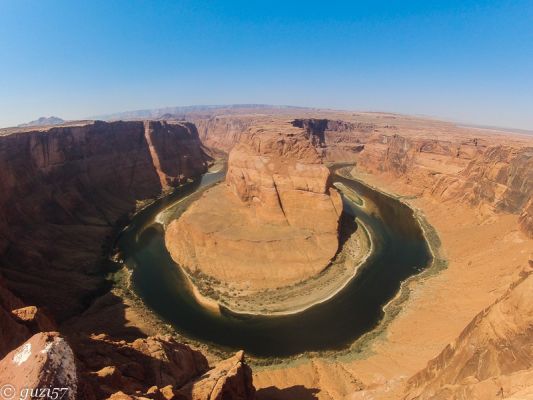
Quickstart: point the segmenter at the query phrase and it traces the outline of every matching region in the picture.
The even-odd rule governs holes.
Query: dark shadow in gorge
[[[302,385],[297,385],[282,389],[272,386],[266,388],[260,389],[256,392],[257,400],[316,400],[318,399],[317,395],[320,391],[320,389],[314,388],[308,388]]]
[[[343,247],[346,242],[358,229],[358,225],[353,215],[351,215],[347,212],[343,211],[339,219],[339,246],[337,254],[341,251]]]

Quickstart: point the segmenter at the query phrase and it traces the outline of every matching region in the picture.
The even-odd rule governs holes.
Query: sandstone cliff
[[[477,140],[472,140],[459,142],[431,139],[412,139],[398,134],[390,135],[377,134],[368,139],[363,150],[357,158],[357,168],[366,172],[387,174],[404,179],[420,191],[424,191],[432,187],[436,176],[443,174],[455,175],[466,167],[469,160],[482,151],[482,146],[478,144]]]
[[[429,362],[426,368],[410,378],[407,399],[475,399],[518,398],[527,393],[533,394],[533,303],[530,296],[533,291],[533,274],[530,266],[523,274],[521,279],[513,285],[503,297],[477,315],[454,342],[450,344],[434,359]]]
[[[201,375],[211,370],[204,355],[168,337],[142,337],[142,332],[129,328],[128,341],[69,329],[67,339],[59,333],[65,325],[56,325],[50,314],[60,322],[81,312],[93,298],[106,288],[103,277],[106,268],[101,247],[116,227],[142,204],[163,194],[166,190],[206,171],[208,160],[194,125],[187,123],[169,123],[157,121],[106,123],[97,121],[28,131],[20,129],[0,130],[0,272],[3,277],[0,281],[0,383],[11,383],[16,391],[55,387],[69,389],[63,398],[95,400],[121,393],[141,398],[192,399],[195,389],[206,395],[194,398],[209,398],[201,388],[214,386],[228,398],[253,399],[253,388],[250,371],[240,353],[238,362],[232,359],[216,367],[217,385]],[[112,316],[119,323],[124,318],[118,306]],[[235,369],[227,368],[229,362]]]
[[[528,237],[533,237],[533,196],[526,205],[523,210],[519,218],[519,222],[521,230],[525,232],[530,236]]]
[[[325,160],[338,162],[345,161],[353,161],[357,153],[364,149],[362,144],[377,127],[374,123],[366,122],[350,122],[337,119],[317,118],[276,119],[271,116],[257,115],[234,116],[230,115],[222,115],[209,118],[198,118],[192,119],[197,126],[202,141],[207,147],[229,153],[234,146],[240,141],[242,136],[248,135],[251,127],[263,126],[269,124],[287,123],[291,122],[293,126],[305,129],[311,141],[318,147]]]
[[[443,199],[455,199],[477,206],[481,205],[487,206],[494,211],[521,214],[520,225],[526,234],[533,237],[533,231],[530,226],[530,203],[533,196],[533,147],[514,148],[503,146],[494,146],[489,148],[482,154],[473,159],[464,170],[455,176],[440,176],[432,190],[432,194]]]
[[[239,142],[241,136],[247,132],[248,128],[256,122],[257,118],[247,117],[217,116],[205,119],[193,119],[194,122],[198,129],[200,139],[207,147],[216,149],[228,153],[235,144]]]
[[[295,126],[303,128],[308,132],[311,141],[322,148],[322,152],[325,158],[329,161],[335,162],[352,161],[356,158],[357,154],[364,149],[364,143],[376,129],[376,125],[372,123],[356,122],[351,122],[339,120],[307,118],[305,119],[296,119],[291,123]]]
[[[230,153],[226,183],[209,190],[178,219],[170,224],[166,233],[167,247],[175,261],[192,272],[199,271],[224,282],[230,282],[240,288],[255,288],[278,287],[302,280],[318,273],[326,267],[338,248],[338,220],[342,207],[339,194],[328,184],[329,171],[322,163],[320,155],[306,131],[286,124],[251,128]]]
[[[450,141],[423,139],[418,138],[412,139],[399,135],[377,135],[369,139],[365,144],[364,150],[359,154],[354,172],[361,171],[388,175],[404,180],[417,194],[426,194],[445,201],[452,200],[487,209],[493,212],[505,212],[520,215],[520,228],[532,238],[530,201],[533,196],[533,147],[487,146],[486,141],[475,139],[459,141]]]
[[[97,122],[30,131],[19,130],[0,137],[0,268],[11,289],[22,296],[27,303],[45,306],[57,319],[62,320],[78,312],[86,306],[87,299],[102,288],[103,280],[97,273],[101,268],[102,244],[117,221],[136,209],[138,202],[157,197],[166,189],[205,171],[207,161],[194,126],[186,123],[169,124],[160,122],[121,122],[107,123]]]

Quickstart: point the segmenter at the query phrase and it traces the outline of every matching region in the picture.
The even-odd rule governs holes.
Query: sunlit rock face
[[[75,357],[72,350],[66,341],[56,332],[42,332],[36,334],[23,344],[5,356],[0,362],[0,380],[9,384],[8,391],[3,392],[5,398],[16,398],[12,393],[16,394],[18,398],[45,398],[34,394],[46,393],[47,389],[51,391],[50,398],[62,395],[63,399],[73,400],[77,398],[78,380]]]
[[[531,302],[531,294],[533,290],[533,270],[529,266],[523,271],[519,280],[513,284],[505,294],[493,304],[479,313],[466,327],[456,339],[451,343],[435,358],[429,361],[425,368],[409,379],[406,400],[443,399],[467,398],[473,399],[498,398],[493,394],[515,394],[515,399],[526,399],[533,392],[531,382],[533,374],[531,363],[533,356],[532,334],[533,318],[533,302]]]
[[[533,237],[533,196],[532,196],[523,211],[519,218],[520,228],[521,226],[522,231],[526,233],[529,237]]]
[[[174,260],[182,266],[193,272],[197,270],[223,281],[245,288],[262,288],[277,287],[297,282],[319,273],[325,268],[338,249],[338,221],[342,208],[340,196],[329,184],[329,170],[322,162],[320,151],[306,130],[282,123],[252,128],[230,152],[226,182],[208,191],[177,220],[169,225],[166,235],[167,246]]]
[[[533,148],[502,145],[488,145],[483,141],[475,138],[458,142],[418,138],[411,138],[398,135],[376,135],[364,144],[364,148],[357,157],[357,166],[353,169],[355,174],[362,172],[380,174],[396,179],[401,179],[421,194],[425,193],[444,201],[455,201],[473,206],[489,212],[519,214],[519,226],[526,235],[533,238]]]

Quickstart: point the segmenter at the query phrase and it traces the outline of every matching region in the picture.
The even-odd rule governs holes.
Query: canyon
[[[174,187],[206,171],[210,160],[199,141],[195,126],[191,124],[155,121],[107,122],[82,122],[66,126],[2,130],[0,137],[1,192],[0,199],[0,241],[2,282],[0,307],[1,379],[20,389],[26,387],[69,387],[68,398],[98,399],[103,398],[155,398],[250,398],[253,394],[250,373],[241,354],[211,369],[205,357],[168,337],[148,336],[139,330],[128,326],[127,305],[111,292],[104,273],[114,269],[113,261],[107,260],[106,244],[134,212],[153,199],[163,195]],[[116,324],[115,330],[108,325],[103,331],[80,315],[98,309],[98,318],[105,321],[102,302]],[[112,334],[114,340],[101,334]]]
[[[404,288],[409,295],[402,305],[402,310],[376,339],[354,345],[355,349],[364,348],[363,353],[333,358],[317,355],[305,361],[287,362],[273,368],[255,368],[254,381],[257,387],[272,388],[269,398],[289,399],[295,392],[313,399],[358,399],[439,398],[446,399],[527,398],[531,391],[529,343],[531,320],[525,300],[529,296],[527,286],[530,266],[533,262],[533,246],[531,224],[532,172],[532,137],[525,134],[453,125],[441,121],[419,119],[393,114],[356,113],[350,115],[324,112],[312,115],[315,120],[328,119],[326,126],[351,126],[346,134],[322,125],[324,153],[336,161],[356,162],[351,174],[354,178],[391,193],[422,212],[439,234],[438,240],[448,265],[436,277],[411,280]],[[204,134],[204,140],[226,151],[235,139],[235,116],[216,116],[203,121],[211,126]],[[240,120],[249,125],[254,118],[262,123],[269,117],[247,117]],[[340,152],[339,143],[347,143]],[[338,124],[330,121],[352,122]],[[425,365],[442,350],[440,355]]]
[[[173,116],[146,121],[83,121],[56,126],[0,129],[0,377],[21,386],[25,376],[33,386],[69,386],[78,392],[71,398],[262,399],[447,399],[526,398],[532,394],[531,289],[533,262],[533,135],[460,126],[446,122],[394,114],[292,109],[274,112],[246,109],[180,115],[191,122],[179,121]],[[362,337],[350,350],[337,355],[317,353],[285,360],[270,366],[253,363],[253,373],[241,352],[222,357],[207,346],[186,345],[187,339],[173,332],[169,335],[144,306],[123,295],[127,291],[113,286],[105,276],[123,268],[117,259],[107,259],[114,238],[136,211],[192,178],[206,172],[213,156],[229,153],[227,181],[209,189],[167,228],[167,244],[174,259],[185,266],[206,265],[201,271],[218,279],[242,284],[253,280],[261,288],[289,284],[322,271],[338,250],[339,197],[330,184],[326,162],[350,162],[347,175],[393,195],[423,215],[439,236],[431,237],[445,257],[447,266],[410,280],[402,286],[400,310],[394,314],[385,306],[382,330],[378,325],[375,336]],[[257,255],[242,241],[256,234],[269,241],[272,233],[295,240],[288,247],[284,239],[271,248],[260,246]],[[313,262],[289,272],[285,270],[307,254],[315,255]],[[269,260],[268,265],[260,265],[250,274],[250,259]],[[225,237],[224,222],[231,221],[238,229]],[[59,373],[52,376],[41,373],[52,366]],[[273,231],[257,231],[267,220]],[[277,273],[264,275],[275,260]]]

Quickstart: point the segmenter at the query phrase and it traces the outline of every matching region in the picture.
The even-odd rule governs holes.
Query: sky
[[[253,103],[318,107],[367,111],[383,111],[432,116],[463,122],[533,130],[533,1],[438,1],[333,1],[254,1],[56,0],[0,0],[0,126],[11,126],[43,116],[55,115],[69,120],[122,111],[185,105]]]

